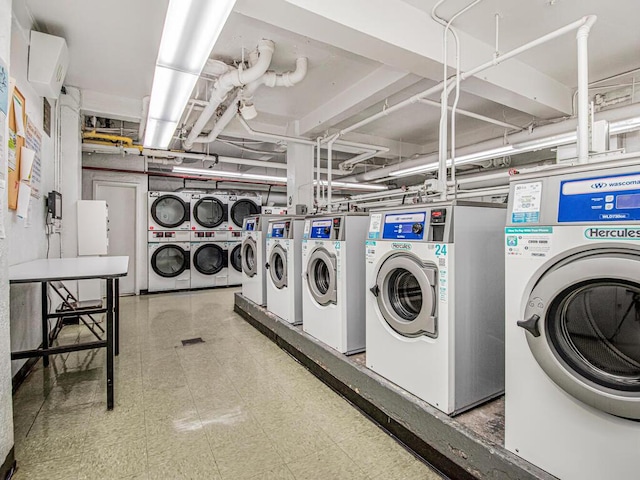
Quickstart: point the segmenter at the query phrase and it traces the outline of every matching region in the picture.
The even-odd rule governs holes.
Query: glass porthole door
[[[152,217],[157,224],[166,228],[174,228],[178,227],[183,223],[188,220],[189,214],[188,206],[180,197],[173,195],[163,195],[154,201],[151,208],[151,213]]]
[[[287,287],[288,281],[288,275],[287,254],[286,250],[279,245],[276,245],[273,249],[269,258],[268,267],[271,279],[275,287],[279,289]]]
[[[246,238],[242,244],[242,250],[241,254],[242,262],[242,270],[247,276],[252,277],[256,275],[257,271],[257,246],[255,240],[252,238]]]
[[[324,248],[318,248],[310,255],[308,263],[306,279],[311,295],[318,304],[325,305],[333,304],[337,303],[336,260],[335,255],[331,254]]]
[[[165,278],[172,278],[178,276],[189,268],[189,253],[177,245],[163,245],[154,252],[151,259],[151,266],[155,273]]]

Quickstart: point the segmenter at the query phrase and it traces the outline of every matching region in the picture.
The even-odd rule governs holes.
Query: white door
[[[98,183],[95,186],[95,200],[103,200],[107,202],[108,209],[109,227],[108,237],[109,241],[109,256],[129,256],[129,266],[128,275],[120,280],[120,295],[131,295],[135,293],[136,240],[135,234],[136,230],[136,187],[132,185],[114,185]]]

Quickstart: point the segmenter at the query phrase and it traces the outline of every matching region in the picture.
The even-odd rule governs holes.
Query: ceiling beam
[[[240,0],[236,5],[236,12],[360,55],[397,69],[404,70],[434,80],[442,80],[442,26],[434,22],[428,14],[400,0],[298,0]],[[513,59],[499,66],[481,73],[478,77],[463,82],[463,90],[467,91],[534,116],[551,117],[570,113],[572,89],[517,59]],[[461,69],[468,70],[491,59],[493,54],[493,48],[464,33],[459,32],[462,48]],[[448,64],[454,64],[452,55]]]
[[[410,74],[406,71],[386,66],[382,66],[377,69],[350,86],[327,102],[299,120],[300,134],[306,135],[312,132],[320,132],[329,127],[337,124],[359,113],[365,109],[415,83],[421,78]]]
[[[83,114],[88,115],[93,115],[118,120],[134,122],[140,122],[142,113],[142,100],[116,96],[85,89],[82,92],[81,109]]]

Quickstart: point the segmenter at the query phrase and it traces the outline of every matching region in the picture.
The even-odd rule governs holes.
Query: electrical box
[[[78,226],[78,256],[104,255],[108,254],[108,211],[106,202],[101,200],[81,200],[77,202]]]
[[[68,47],[64,38],[46,34],[31,30],[29,52],[28,75],[28,80],[34,89],[39,95],[50,98],[58,99],[67,72],[69,61]]]

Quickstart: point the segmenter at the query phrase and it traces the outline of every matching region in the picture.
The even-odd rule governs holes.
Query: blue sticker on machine
[[[631,174],[562,181],[560,187],[560,195],[558,211],[558,222],[615,222],[640,220],[640,173],[631,173]]]

